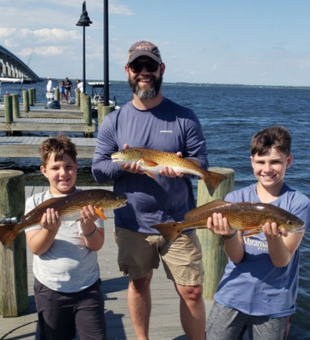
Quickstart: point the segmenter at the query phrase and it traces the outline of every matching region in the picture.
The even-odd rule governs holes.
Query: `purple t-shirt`
[[[238,264],[229,261],[215,295],[214,300],[220,304],[228,307],[236,309],[246,314],[253,315],[267,315],[271,317],[280,317],[290,315],[294,313],[298,287],[299,257],[300,257],[298,248],[289,263],[284,268],[278,268],[273,265],[269,256],[267,242],[264,233],[260,233],[249,237],[244,238],[245,248],[245,252],[244,259]],[[310,201],[308,197],[284,185],[281,194],[272,204],[286,210],[295,215],[305,222],[305,229],[309,228],[310,224]],[[234,203],[247,201],[260,202],[256,192],[256,183],[240,190],[233,191],[226,196],[225,200]]]
[[[132,147],[148,148],[175,153],[181,151],[184,157],[192,157],[199,161],[203,168],[207,168],[207,153],[205,140],[200,122],[192,110],[184,107],[165,98],[157,107],[145,111],[136,109],[131,102],[106,116],[99,130],[97,143],[92,165],[92,171],[96,181],[102,183],[113,180],[115,193],[125,193],[129,200],[125,207],[115,210],[115,226],[146,233],[157,234],[157,230],[149,228],[152,224],[176,220],[183,220],[184,214],[195,207],[195,202],[190,178],[186,176],[179,178],[169,178],[157,175],[155,180],[146,175],[132,174],[122,170],[119,165],[111,162],[111,154],[122,149],[125,143]]]

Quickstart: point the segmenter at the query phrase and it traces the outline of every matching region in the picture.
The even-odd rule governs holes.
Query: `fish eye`
[[[289,219],[287,222],[288,225],[291,225],[292,223]]]

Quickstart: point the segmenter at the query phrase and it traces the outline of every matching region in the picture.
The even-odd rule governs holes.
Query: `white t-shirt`
[[[82,91],[83,93],[83,82],[79,82],[77,86],[77,87],[81,93]]]
[[[66,292],[70,293],[74,292],[78,292],[87,288],[96,282],[100,276],[99,267],[97,259],[97,252],[91,250],[85,246],[83,233],[81,227],[80,222],[72,221],[67,221],[62,223],[52,245],[47,252],[42,255],[33,255],[33,269],[34,275],[42,284],[55,291]],[[53,197],[49,190],[30,197],[26,200],[26,206],[25,213],[27,213],[43,202]],[[98,219],[95,223],[98,228],[104,228],[103,220]],[[42,228],[39,224],[25,230],[25,232]]]
[[[52,87],[52,81],[53,80],[49,79],[46,86],[46,90],[47,92],[51,92],[53,88],[52,89],[53,85]]]

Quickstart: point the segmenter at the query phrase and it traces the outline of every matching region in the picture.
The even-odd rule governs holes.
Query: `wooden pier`
[[[91,105],[91,101],[90,97],[84,94],[78,94],[77,105],[65,104],[59,107],[61,109],[45,109],[42,104],[35,105],[34,95],[33,90],[30,95],[27,91],[23,91],[23,105],[19,105],[19,99],[18,95],[8,95],[4,96],[4,106],[0,111],[0,131],[5,131],[6,136],[10,136],[19,135],[23,132],[78,132],[83,133],[85,137],[92,137],[97,128],[97,124],[96,120],[92,118]]]
[[[119,272],[117,262],[117,247],[114,240],[113,231],[114,221],[112,212],[107,213],[107,221],[105,221],[105,243],[102,249],[98,253],[98,258],[100,267],[102,282],[102,291],[105,301],[105,311],[107,326],[108,340],[116,339],[121,340],[132,340],[136,339],[127,306],[127,295],[128,277],[125,277]],[[154,275],[151,286],[152,292],[152,310],[150,328],[150,339],[163,340],[186,340],[179,318],[179,298],[171,281],[167,279],[161,263],[160,268],[154,271]],[[34,278],[32,272],[32,254],[28,251],[27,256],[29,303],[29,307],[26,312],[17,317],[11,318],[4,318],[0,315],[0,340],[15,340],[19,339],[28,340],[33,340],[37,339],[37,317],[34,300],[33,291],[33,286]],[[25,197],[30,196],[37,192],[47,190],[47,187],[29,187],[25,186]],[[205,300],[206,309],[208,314],[212,303],[210,300]]]

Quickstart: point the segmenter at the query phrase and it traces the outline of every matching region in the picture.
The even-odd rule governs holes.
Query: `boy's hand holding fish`
[[[226,240],[232,239],[236,234],[237,232],[236,230],[231,228],[228,221],[227,222],[227,218],[223,217],[221,213],[213,213],[212,217],[210,216],[207,220],[207,228],[215,234],[223,236],[223,239]]]
[[[52,232],[55,232],[55,236],[61,224],[61,220],[60,220],[58,212],[54,209],[52,208],[48,208],[44,214],[43,214],[40,225],[41,223],[42,228],[48,230]]]
[[[207,223],[207,228],[215,234],[223,236],[223,240],[230,240],[236,235],[237,231],[232,228],[229,223],[225,217],[223,217],[221,213],[214,213],[213,216],[208,218]],[[273,222],[266,222],[262,227],[262,231],[265,235],[267,239],[272,239],[282,237],[280,236],[287,237],[289,232],[284,228],[278,228],[277,223]]]
[[[270,239],[280,238],[281,236],[286,237],[288,236],[288,233],[286,229],[284,228],[278,228],[277,223],[273,222],[272,223],[266,222],[264,226],[262,227],[262,231],[263,231],[267,239],[267,241]]]

